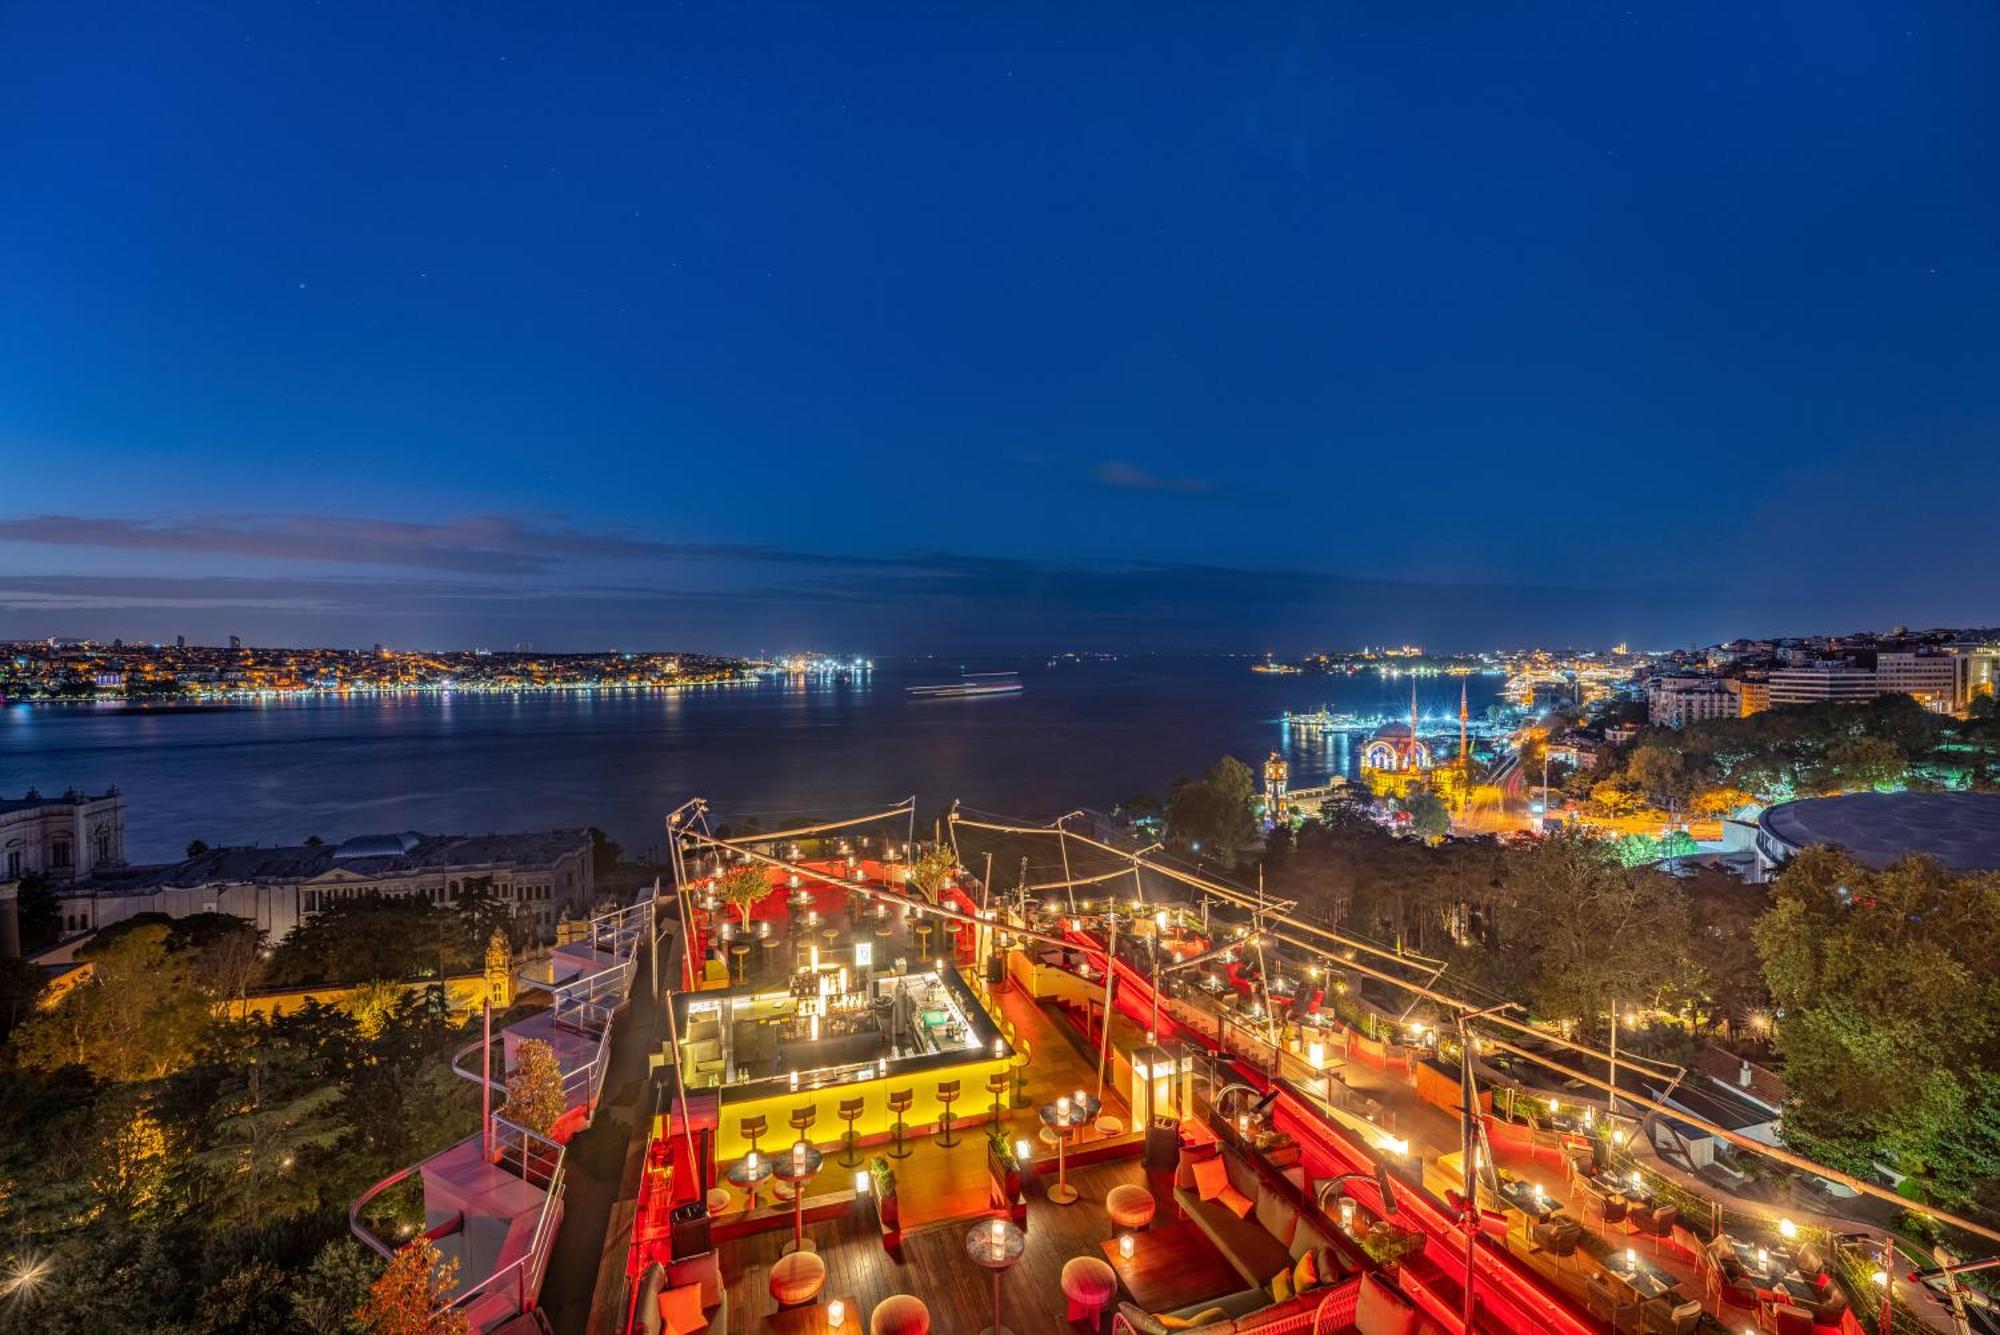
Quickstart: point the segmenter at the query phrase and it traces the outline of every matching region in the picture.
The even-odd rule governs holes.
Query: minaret
[[[1460,746],[1459,757],[1461,768],[1465,768],[1469,763],[1469,753],[1467,736],[1469,716],[1467,697],[1467,684],[1464,678],[1461,678],[1461,702],[1459,714],[1460,730]]]
[[[1407,754],[1407,768],[1418,768],[1418,723],[1419,719],[1415,678],[1413,674],[1411,687],[1410,732]]]

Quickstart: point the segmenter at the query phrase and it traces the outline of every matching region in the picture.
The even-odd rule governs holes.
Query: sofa
[[[1249,1287],[1269,1298],[1268,1284],[1280,1270],[1293,1265],[1309,1250],[1319,1249],[1323,1271],[1340,1260],[1327,1239],[1309,1222],[1304,1221],[1288,1201],[1262,1180],[1255,1168],[1236,1151],[1221,1146],[1184,1148],[1175,1175],[1174,1201],[1180,1215],[1193,1221]],[[1242,1218],[1221,1199],[1201,1200],[1193,1168],[1202,1159],[1219,1156],[1225,1166],[1229,1186],[1252,1206]]]
[[[1170,1331],[1189,1330],[1205,1335],[1246,1335],[1250,1332],[1267,1332],[1271,1335],[1311,1330],[1323,1335],[1436,1335],[1404,1298],[1372,1275],[1360,1275],[1274,1303],[1264,1294],[1262,1303],[1246,1302],[1248,1293],[1217,1303],[1161,1315],[1148,1314],[1130,1304],[1121,1302],[1113,1334],[1128,1330],[1136,1335],[1163,1335]]]
[[[729,1329],[727,1289],[719,1265],[719,1254],[712,1251],[670,1264],[652,1263],[644,1273],[635,1310],[635,1329],[647,1335],[724,1335]],[[682,1291],[692,1288],[699,1291],[686,1297],[676,1297]]]

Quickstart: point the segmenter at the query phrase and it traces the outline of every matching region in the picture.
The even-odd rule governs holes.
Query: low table
[[[1677,1292],[1680,1282],[1679,1278],[1635,1254],[1628,1254],[1629,1249],[1613,1252],[1602,1260],[1602,1268],[1636,1294],[1641,1301]]]
[[[1237,1292],[1245,1286],[1235,1269],[1192,1222],[1185,1221],[1134,1233],[1134,1255],[1129,1261],[1120,1255],[1117,1237],[1101,1243],[1102,1252],[1135,1304],[1151,1312],[1170,1311]]]

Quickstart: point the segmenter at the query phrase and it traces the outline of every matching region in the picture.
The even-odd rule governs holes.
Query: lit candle
[[[1004,1040],[1001,1038],[995,1038],[993,1045],[993,1055],[996,1059],[1004,1057]]]
[[[1032,1154],[1030,1142],[1025,1139],[1015,1141],[1015,1151],[1017,1160],[1024,1165],[1030,1161]]]
[[[827,1312],[828,1325],[832,1328],[839,1328],[843,1326],[845,1313],[844,1303],[838,1299],[834,1299],[829,1305]]]
[[[1636,1254],[1635,1250],[1631,1248],[1627,1248],[1625,1252],[1625,1258],[1628,1268],[1636,1268]]]
[[[1343,1229],[1351,1229],[1356,1213],[1356,1202],[1350,1198],[1342,1198],[1339,1203],[1339,1212],[1340,1224]]]
[[[990,1238],[993,1255],[997,1258],[1004,1256],[1006,1239],[1004,1221],[994,1220],[990,1226]]]
[[[1079,1107],[1087,1107],[1086,1096],[1083,1090],[1079,1088],[1075,1092],[1072,1098],[1072,1102]]]
[[[1797,1225],[1788,1218],[1781,1218],[1778,1224],[1778,1230],[1781,1236],[1788,1240],[1795,1238],[1797,1234]]]
[[[798,1090],[800,1079],[798,1069],[793,1069],[789,1074],[789,1086],[792,1091]]]
[[[1134,1239],[1132,1234],[1126,1233],[1120,1236],[1118,1245],[1121,1258],[1130,1260],[1134,1253]]]
[[[1642,1188],[1643,1184],[1642,1176],[1639,1170],[1634,1169],[1630,1174],[1630,1183],[1634,1189]]]
[[[753,1150],[748,1153],[746,1160],[746,1166],[753,1174],[758,1165],[758,1156],[757,1151]]]
[[[870,1186],[869,1175],[866,1170],[856,1171],[854,1178],[854,1191],[857,1196],[868,1194]]]
[[[802,1171],[806,1161],[806,1145],[802,1142],[796,1142],[793,1147],[794,1172]]]
[[[1057,1117],[1062,1122],[1067,1123],[1070,1118],[1070,1099],[1066,1096],[1059,1096],[1057,1103]]]

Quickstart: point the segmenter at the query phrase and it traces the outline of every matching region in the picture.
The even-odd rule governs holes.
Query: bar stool
[[[995,1073],[989,1077],[986,1087],[993,1100],[992,1117],[995,1128],[1003,1125],[1003,1100],[1007,1100],[1012,1084],[1012,1076],[1007,1070]]]
[[[960,1080],[940,1081],[936,1092],[937,1099],[945,1107],[939,1118],[942,1135],[934,1142],[941,1147],[949,1148],[958,1143],[951,1130],[954,1116],[950,1105],[957,1100],[960,1094]]]
[[[762,1135],[767,1133],[767,1120],[765,1116],[760,1115],[741,1119],[739,1125],[739,1134],[750,1142],[751,1153],[758,1152],[758,1142]]]
[[[930,953],[930,943],[933,932],[933,925],[927,921],[920,921],[915,928],[918,944],[917,953],[922,956],[928,957]]]
[[[793,1110],[789,1117],[789,1124],[798,1134],[798,1139],[811,1143],[807,1133],[816,1121],[817,1110],[816,1105],[807,1105]]]
[[[840,1159],[843,1166],[855,1167],[860,1161],[856,1153],[857,1139],[853,1124],[862,1114],[864,1107],[864,1099],[858,1098],[841,1100],[838,1110],[838,1116],[847,1122],[847,1130],[845,1134],[846,1146]]]
[[[1020,1040],[1014,1043],[1014,1054],[1010,1061],[1014,1077],[1014,1107],[1027,1107],[1023,1092],[1025,1078],[1024,1073],[1031,1060],[1031,1045],[1025,1040]]]
[[[904,1114],[913,1106],[914,1094],[913,1088],[889,1092],[887,1096],[887,1108],[895,1114],[893,1146],[889,1152],[890,1157],[905,1158],[912,1152],[904,1142]]]

